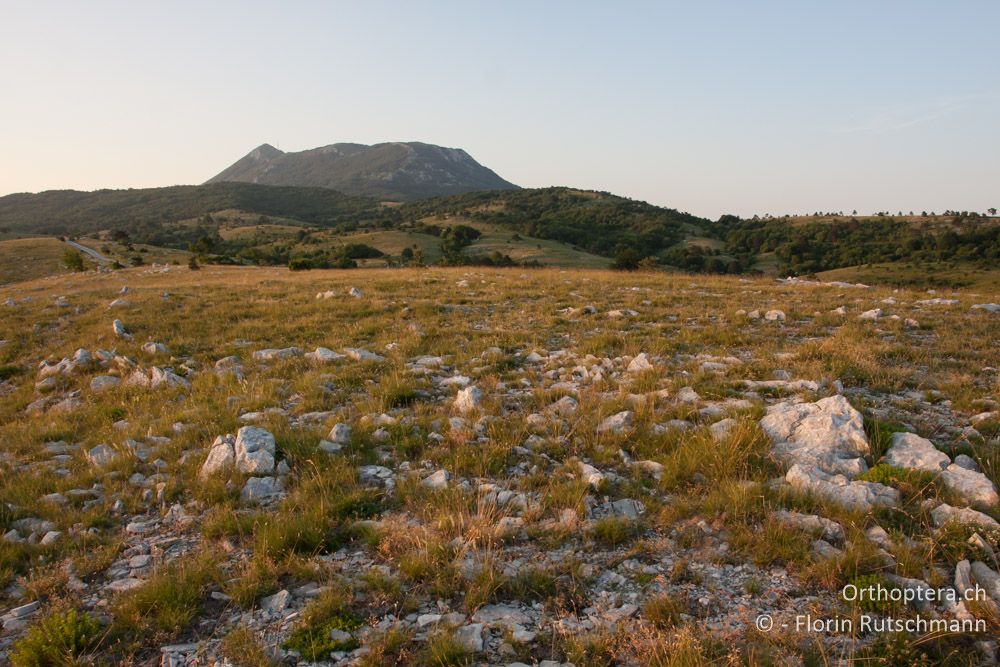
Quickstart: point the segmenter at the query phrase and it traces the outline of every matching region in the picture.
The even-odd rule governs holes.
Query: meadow
[[[846,584],[946,588],[996,582],[1000,511],[988,491],[1000,482],[1000,313],[978,306],[998,301],[996,291],[915,290],[747,278],[573,269],[428,268],[290,272],[286,268],[155,266],[49,277],[0,287],[0,454],[0,609],[4,610],[0,657],[16,665],[85,664],[601,665],[798,664],[982,664],[997,647],[999,598],[956,607],[850,603],[839,593]],[[814,426],[823,436],[849,434],[860,469],[830,483],[823,471],[797,478],[783,445],[806,443],[809,434],[774,422],[798,406],[832,418]],[[985,631],[927,636],[795,632],[794,618],[807,611],[815,615],[911,617],[919,613],[982,621]],[[858,503],[844,489],[879,495]],[[777,622],[765,631],[755,621],[764,614]]]

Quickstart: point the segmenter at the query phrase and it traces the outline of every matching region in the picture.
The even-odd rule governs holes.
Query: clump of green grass
[[[472,653],[455,636],[453,631],[449,629],[442,629],[434,632],[429,636],[420,658],[420,664],[431,665],[435,667],[464,667],[472,663]]]
[[[51,613],[32,626],[25,637],[16,642],[9,657],[12,667],[54,667],[80,664],[83,657],[97,646],[102,636],[102,629],[99,622],[91,616],[73,609]]]
[[[328,659],[330,653],[336,651],[349,651],[358,648],[358,641],[353,637],[338,639],[331,638],[331,633],[336,630],[349,633],[360,627],[363,619],[350,609],[351,598],[349,592],[338,586],[325,591],[303,610],[300,624],[295,628],[287,641],[283,644],[284,648],[296,651],[307,660],[316,661]]]
[[[554,574],[541,567],[527,567],[505,581],[502,590],[503,597],[524,602],[531,601],[543,601],[553,597],[558,593],[559,587],[558,581]]]
[[[140,587],[123,593],[113,602],[112,612],[116,629],[127,635],[151,635],[171,637],[178,635],[185,629],[200,611],[203,598],[208,588],[218,577],[216,560],[212,554],[201,554],[171,563],[155,573]]]
[[[737,524],[731,527],[731,543],[737,551],[759,566],[775,564],[801,564],[809,561],[809,553],[812,537],[803,531],[779,521],[771,516],[758,524]]]
[[[246,609],[251,608],[259,598],[277,590],[280,569],[276,563],[265,555],[256,555],[240,565],[234,574],[234,578],[227,582],[223,588],[223,592],[230,596],[235,604]]]
[[[370,639],[366,643],[367,653],[360,658],[359,667],[383,667],[387,665],[410,665],[414,656],[412,647],[413,635],[412,631],[396,628],[392,628]]]
[[[221,645],[222,654],[241,667],[277,667],[278,661],[268,653],[257,637],[247,628],[239,627],[227,634],[223,639]]]
[[[857,480],[873,482],[896,488],[900,491],[904,505],[908,505],[919,502],[926,497],[937,497],[946,496],[947,491],[932,472],[920,470],[899,468],[884,463],[880,463],[857,477]]]
[[[664,593],[647,600],[642,609],[643,616],[656,627],[661,630],[666,630],[677,626],[681,619],[681,614],[686,613],[686,604],[676,596],[668,593]]]
[[[644,526],[641,522],[621,517],[608,517],[595,521],[591,529],[591,536],[602,545],[613,548],[637,539],[644,532]]]

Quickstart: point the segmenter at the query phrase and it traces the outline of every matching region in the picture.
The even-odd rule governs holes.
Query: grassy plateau
[[[851,603],[840,593],[847,584],[952,588],[963,567],[997,569],[997,506],[964,500],[946,476],[884,461],[897,432],[916,433],[957,463],[966,456],[986,485],[1000,483],[1000,314],[971,306],[998,301],[995,284],[954,291],[776,282],[772,279],[573,269],[371,269],[292,272],[284,268],[204,266],[195,271],[183,264],[64,275],[0,287],[0,610],[4,610],[0,661],[18,665],[259,665],[304,664],[382,665],[567,664],[577,665],[983,664],[1000,628],[995,600],[932,610],[938,617],[982,620],[974,632],[895,633],[807,632],[795,628],[795,616],[911,618],[932,613],[902,602]],[[781,401],[814,402],[844,397],[863,420],[865,474],[855,480],[899,492],[893,505],[850,506],[786,482],[787,466],[760,420]],[[934,513],[941,503],[970,512],[944,523]],[[504,248],[506,237],[484,225],[483,244]]]

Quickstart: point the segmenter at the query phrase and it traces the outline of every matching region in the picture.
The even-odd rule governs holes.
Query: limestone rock
[[[790,465],[800,463],[815,467],[827,473],[852,477],[867,471],[867,465],[862,457],[870,453],[870,447],[863,425],[863,416],[841,395],[836,395],[811,403],[799,403],[785,402],[770,407],[765,417],[761,419],[760,425],[774,443],[772,453],[780,460]]]
[[[462,414],[466,414],[475,410],[481,405],[483,398],[483,394],[482,390],[475,386],[470,386],[459,391],[453,403],[455,409]]]
[[[247,426],[239,429],[234,446],[235,462],[237,469],[241,472],[251,474],[271,474],[275,468],[275,439],[271,433],[263,429],[252,426]]]
[[[900,468],[909,468],[939,473],[951,464],[950,458],[934,446],[932,442],[913,433],[894,433],[892,437],[891,446],[885,457],[885,463]]]

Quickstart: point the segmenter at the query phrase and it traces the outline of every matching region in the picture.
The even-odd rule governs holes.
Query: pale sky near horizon
[[[982,210],[1000,206],[1000,1],[868,1],[594,2],[142,2],[0,1],[0,194],[51,189],[145,187],[203,182],[263,142],[291,151],[338,142],[421,141],[460,148],[521,187],[563,185],[604,190],[703,215],[836,211]]]

